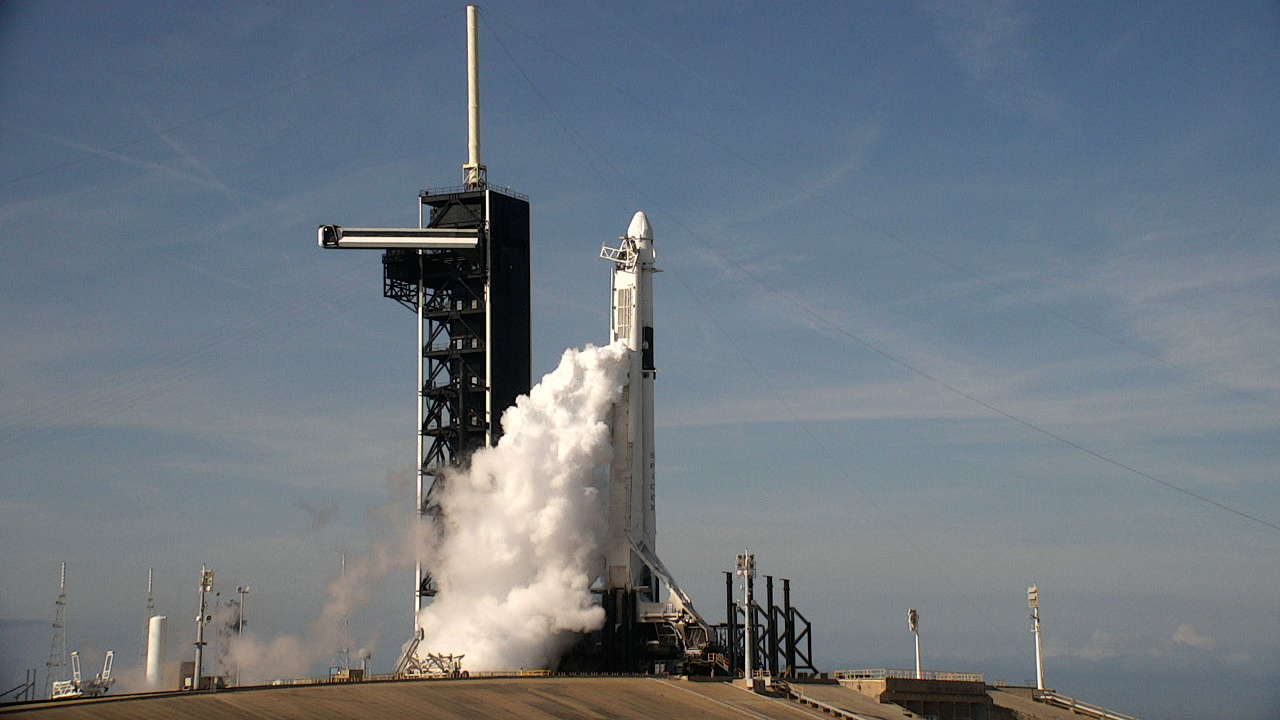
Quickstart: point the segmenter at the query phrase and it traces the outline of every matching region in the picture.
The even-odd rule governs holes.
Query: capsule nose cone
[[[627,237],[652,241],[653,237],[652,230],[646,215],[642,210],[635,213],[627,232]]]

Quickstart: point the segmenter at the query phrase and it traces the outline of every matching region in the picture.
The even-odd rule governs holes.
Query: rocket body
[[[652,557],[656,552],[654,424],[653,420],[655,367],[654,360],[653,295],[652,277],[656,270],[652,230],[644,213],[637,211],[619,248],[603,248],[601,256],[614,262],[612,281],[611,341],[625,343],[630,352],[627,382],[613,412],[613,457],[610,472],[607,536],[605,550],[607,586],[611,589],[635,590],[640,598],[654,602],[658,595],[658,582],[648,566],[634,550],[637,546]]]

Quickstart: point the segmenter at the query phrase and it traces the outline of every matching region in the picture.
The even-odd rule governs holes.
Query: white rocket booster
[[[636,590],[638,596],[652,602],[658,599],[658,583],[641,553],[650,558],[656,557],[654,419],[654,347],[652,274],[656,272],[652,229],[644,212],[636,212],[618,248],[603,247],[600,256],[613,262],[612,287],[611,341],[623,341],[630,351],[628,379],[613,414],[613,459],[611,464],[609,506],[605,554],[608,588]]]

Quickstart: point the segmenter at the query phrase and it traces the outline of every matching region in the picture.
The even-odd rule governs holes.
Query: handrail
[[[426,188],[421,191],[420,196],[422,198],[486,190],[493,190],[514,198],[529,201],[529,196],[513,190],[509,187],[498,187],[492,183],[486,183],[481,186],[469,186],[465,185],[457,186]]]
[[[1076,713],[1096,718],[1100,720],[1139,720],[1138,718],[1066,696],[1051,690],[1041,690],[1033,693],[1033,699],[1039,702],[1069,709]]]
[[[812,707],[841,720],[872,720],[864,716],[812,698],[785,681],[777,680],[774,684],[774,688],[780,691],[787,698],[794,702]]]
[[[838,680],[880,680],[889,678],[934,680],[972,682],[985,682],[984,674],[978,673],[965,673],[934,671],[925,671],[918,674],[914,669],[862,669],[836,671],[833,676]]]

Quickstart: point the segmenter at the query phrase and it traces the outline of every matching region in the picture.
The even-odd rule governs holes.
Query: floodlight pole
[[[1041,628],[1038,601],[1038,587],[1033,583],[1028,589],[1027,594],[1029,606],[1031,610],[1032,630],[1035,636],[1037,680],[1037,690],[1043,691],[1045,687],[1044,679]]]
[[[923,679],[922,673],[921,652],[920,640],[918,630],[918,611],[913,608],[908,610],[908,618],[909,628],[914,635],[916,667],[916,679]]]
[[[195,644],[195,658],[192,681],[192,690],[199,690],[203,669],[203,649],[206,644],[204,640],[204,629],[208,620],[206,616],[207,608],[207,594],[212,589],[214,572],[206,566],[202,565],[199,593],[199,613],[197,617],[197,636]]]
[[[744,676],[748,682],[752,682],[754,675],[754,665],[755,644],[754,629],[753,581],[755,574],[755,566],[754,555],[749,552],[745,552],[737,555],[737,574],[743,577],[744,585]]]
[[[245,599],[251,588],[248,586],[238,586],[236,591],[240,596],[240,602],[238,610],[237,637],[242,639],[244,622],[245,606]],[[236,670],[236,685],[241,686],[241,664],[237,655]]]
[[[920,648],[920,640],[918,632],[914,633],[915,637],[916,663],[916,679],[922,679],[921,651]]]

